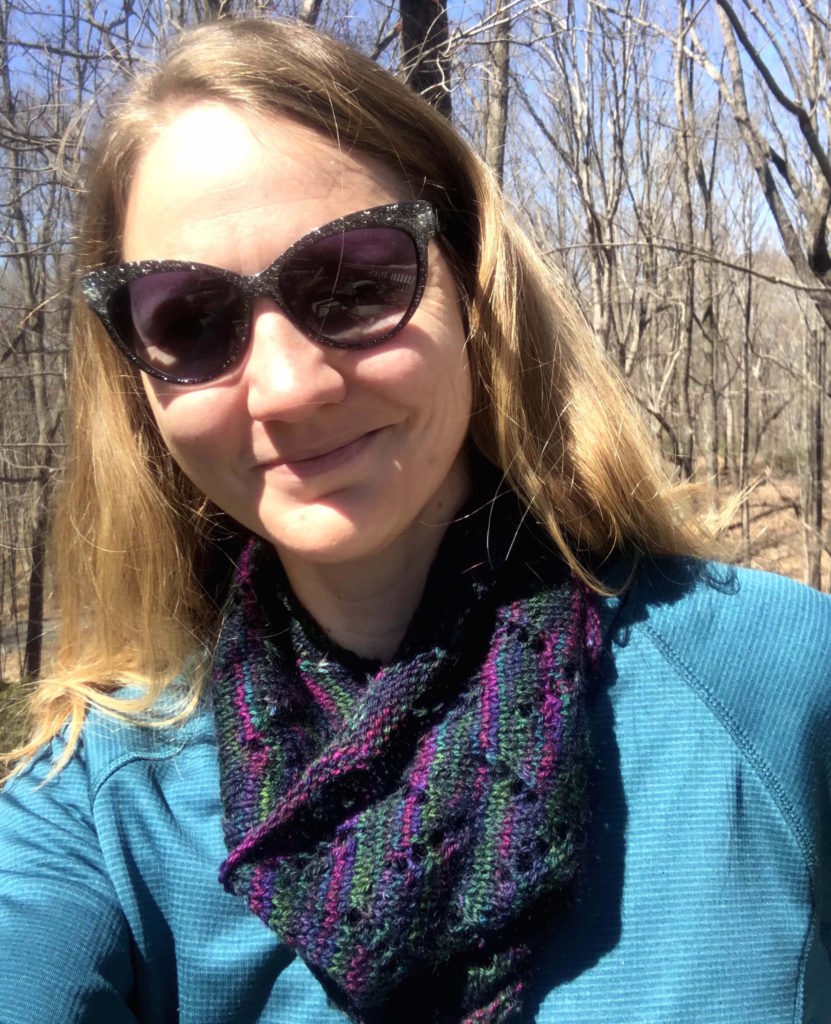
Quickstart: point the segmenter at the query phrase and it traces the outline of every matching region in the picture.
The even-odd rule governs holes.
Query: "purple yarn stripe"
[[[411,845],[413,837],[418,833],[420,822],[419,800],[426,787],[437,749],[436,731],[432,730],[428,735],[414,764],[413,769],[410,793],[404,801],[402,839],[403,846],[408,849]]]
[[[272,894],[270,889],[269,880],[273,873],[261,864],[254,868],[251,876],[249,901],[252,912],[267,923],[270,915]]]
[[[242,740],[243,744],[250,744],[255,741],[262,741],[263,737],[260,731],[254,726],[249,707],[249,702],[251,690],[250,681],[246,677],[245,669],[241,663],[235,666],[234,672],[237,683],[234,694],[234,702],[239,718]]]
[[[483,682],[482,695],[481,727],[479,733],[479,740],[482,749],[485,753],[494,746],[494,726],[498,721],[499,683],[497,664],[504,645],[507,628],[507,624],[503,624],[497,629],[486,660],[482,669],[482,678]],[[511,610],[510,620],[513,621],[516,610],[513,606]]]
[[[562,741],[562,703],[556,692],[551,690],[551,685],[558,685],[552,677],[555,673],[556,661],[556,650],[558,637],[554,635],[547,639],[540,660],[543,676],[552,682],[546,685],[542,707],[542,716],[546,737],[546,746],[538,768],[538,779],[542,784],[549,779],[558,760]]]

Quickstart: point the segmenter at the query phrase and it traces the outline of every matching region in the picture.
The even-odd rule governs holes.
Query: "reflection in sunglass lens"
[[[206,377],[219,371],[226,363],[238,337],[244,313],[244,300],[237,286],[217,276],[188,270],[154,273],[137,279],[114,291],[109,310],[116,329],[142,363],[151,368],[173,376]]]
[[[344,345],[366,343],[380,338],[396,328],[409,308],[416,290],[418,259],[415,243],[407,233],[397,228],[370,227],[348,230],[308,244],[287,259],[280,271],[280,288],[284,300],[295,321],[317,336]]]

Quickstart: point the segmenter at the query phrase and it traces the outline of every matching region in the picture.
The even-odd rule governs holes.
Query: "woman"
[[[372,63],[305,27],[251,20],[221,23],[183,36],[159,70],[140,80],[105,124],[92,167],[79,250],[81,286],[72,326],[72,453],[55,522],[62,633],[59,668],[35,693],[36,733],[0,803],[0,1017],[4,1021],[490,1021],[831,1021],[829,922],[829,600],[792,582],[696,562],[710,545],[683,492],[666,484],[622,389],[601,360],[574,306],[510,221],[489,173],[443,119]]]

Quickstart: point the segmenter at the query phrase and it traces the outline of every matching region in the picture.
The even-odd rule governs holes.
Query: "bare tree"
[[[444,0],[275,0],[67,0],[52,14],[29,0],[0,0],[0,236],[2,243],[0,321],[0,614],[0,675],[37,674],[48,598],[46,501],[60,462],[67,303],[64,288],[78,169],[85,148],[87,118],[96,119],[111,88],[153,56],[162,38],[185,25],[253,11],[297,18],[350,41],[406,79],[455,122],[479,148],[540,243],[571,280],[598,337],[631,386],[679,472],[750,484],[761,466],[801,481],[798,495],[784,497],[803,519],[806,579],[819,585],[827,558],[825,433],[830,415],[826,332],[831,323],[831,266],[827,242],[831,189],[828,140],[831,135],[831,0],[716,0],[679,0],[668,6],[649,0],[471,0],[455,21]],[[747,538],[753,526],[748,511],[743,526]]]
[[[505,147],[508,114],[511,24],[510,9],[507,0],[493,0],[493,38],[490,48],[489,68],[486,83],[485,159],[501,183],[504,177]]]
[[[677,135],[680,159],[682,226],[682,238],[688,255],[684,267],[685,282],[682,299],[682,366],[680,383],[684,436],[679,462],[685,477],[692,476],[695,445],[695,423],[690,391],[690,379],[696,328],[695,318],[697,261],[692,256],[696,246],[696,235],[693,206],[693,188],[700,161],[694,127],[691,123],[695,109],[692,101],[692,67],[680,42],[685,37],[687,16],[686,2],[680,0],[677,8],[679,45],[677,45],[674,74],[674,92],[678,128]]]
[[[45,573],[48,498],[54,473],[62,423],[65,305],[56,295],[65,252],[55,241],[56,228],[69,224],[70,199],[62,179],[74,157],[73,129],[61,96],[83,79],[83,68],[69,76],[67,63],[81,58],[77,42],[77,16],[62,19],[53,51],[43,54],[37,75],[25,81],[13,79],[11,39],[16,28],[15,9],[2,0],[0,14],[4,43],[0,68],[0,138],[6,155],[2,231],[6,261],[6,295],[4,329],[0,342],[0,365],[4,370],[3,483],[7,498],[12,545],[2,559],[3,586],[18,607],[25,607],[27,627],[20,670],[27,678],[36,676],[40,667],[44,621]]]
[[[696,55],[714,79],[731,111],[786,252],[798,280],[808,286],[811,298],[826,328],[831,327],[831,260],[828,249],[829,215],[831,211],[831,159],[827,142],[831,125],[831,103],[826,84],[831,65],[831,37],[828,14],[806,0],[795,0],[786,14],[771,0],[743,0],[743,19],[728,0],[717,0],[717,12],[730,79],[718,69],[699,38],[692,32]],[[809,478],[804,508],[809,581],[818,584],[820,577],[823,484],[824,420],[822,383],[810,390]],[[809,344],[805,368],[808,379],[825,380],[825,330],[808,332]],[[753,69],[762,100],[761,110],[750,109],[743,54]],[[763,55],[763,48],[776,62],[776,75]],[[759,38],[759,45],[754,41],[748,23]]]
[[[449,32],[446,0],[399,0],[401,17],[401,36],[402,66],[405,78],[413,88],[449,118],[452,110],[450,83]]]
[[[303,0],[300,12],[298,16],[300,20],[312,25],[316,24],[319,16],[322,5],[322,0]]]

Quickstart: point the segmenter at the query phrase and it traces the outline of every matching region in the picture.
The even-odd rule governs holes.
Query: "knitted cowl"
[[[480,493],[446,532],[413,622],[397,654],[386,664],[368,663],[329,641],[294,598],[272,547],[256,538],[245,546],[230,595],[215,657],[213,690],[228,854],[219,879],[308,964],[337,1004],[356,1022],[501,1022],[515,1019],[522,1009],[535,930],[569,897],[584,844],[588,748],[584,708],[585,682],[600,646],[597,615],[587,590],[570,576],[537,527],[529,525],[512,493],[484,502]]]

